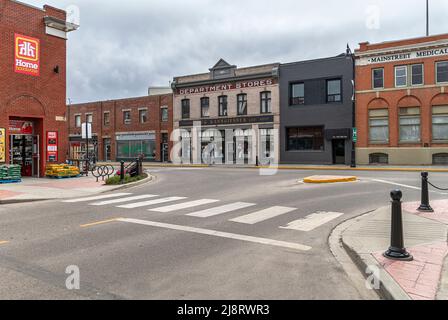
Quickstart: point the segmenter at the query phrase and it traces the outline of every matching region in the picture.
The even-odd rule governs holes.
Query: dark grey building
[[[284,164],[345,164],[349,165],[351,161],[353,116],[353,63],[350,56],[343,55],[335,57],[284,64],[280,66],[280,137],[280,161]]]

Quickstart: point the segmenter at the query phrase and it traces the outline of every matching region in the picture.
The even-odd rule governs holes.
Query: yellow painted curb
[[[304,183],[316,184],[333,183],[340,183],[355,182],[357,181],[357,177],[353,176],[347,177],[324,176],[311,176],[313,177],[308,177],[304,179]]]

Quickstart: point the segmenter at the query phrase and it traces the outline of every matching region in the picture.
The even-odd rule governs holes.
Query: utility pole
[[[430,33],[430,25],[429,8],[429,0],[426,0],[426,36],[428,37]]]

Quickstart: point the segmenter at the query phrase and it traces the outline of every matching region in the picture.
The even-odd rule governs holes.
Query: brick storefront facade
[[[4,163],[16,163],[22,165],[22,175],[42,176],[45,170],[47,159],[47,152],[46,133],[50,131],[58,133],[58,143],[57,158],[52,159],[63,162],[67,153],[67,143],[68,137],[66,120],[66,32],[74,30],[73,26],[66,25],[66,12],[46,5],[41,9],[15,1],[7,0],[0,0],[0,99],[0,128],[5,129],[5,156]],[[33,43],[29,48],[30,57],[34,56],[40,65],[38,74],[30,75],[16,72],[15,67],[17,63],[17,52],[26,53],[19,50],[23,44],[16,41],[17,37],[28,37],[38,43],[38,49]],[[34,127],[25,138],[20,127],[14,127],[13,122]],[[30,146],[21,156],[19,146],[22,142]]]
[[[85,142],[81,137],[81,128],[78,124],[86,122],[87,117],[91,115],[92,123],[93,141],[90,142],[90,155],[101,161],[133,160],[137,153],[146,153],[145,161],[169,161],[169,155],[171,148],[170,136],[172,132],[173,122],[173,101],[172,94],[159,95],[88,103],[68,106],[69,132],[70,137],[69,146],[69,158],[74,159],[81,158],[85,153]],[[146,112],[146,121],[142,123],[140,117]],[[125,115],[128,111],[130,113],[129,120],[125,121]],[[164,143],[169,147],[163,156]],[[80,117],[76,126],[76,117]],[[106,149],[109,143],[111,149]]]
[[[374,44],[362,43],[356,53],[357,62],[356,71],[356,115],[358,132],[357,157],[359,164],[380,163],[395,165],[427,165],[448,163],[448,34]]]
[[[243,68],[238,68],[222,59],[207,73],[177,77],[173,80],[174,98],[174,129],[178,129],[177,135],[182,145],[177,155],[182,163],[214,163],[239,164],[256,163],[258,158],[260,164],[278,163],[279,156],[278,135],[280,124],[279,85],[279,63]]]

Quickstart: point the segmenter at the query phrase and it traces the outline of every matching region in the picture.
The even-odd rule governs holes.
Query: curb
[[[148,173],[148,177],[142,180],[120,186],[111,190],[104,190],[94,194],[102,194],[110,192],[132,188],[152,182],[154,178],[155,177]],[[27,203],[39,202],[50,201],[54,200],[59,199],[59,198],[53,198],[51,199],[22,199],[0,200],[0,205],[20,204]],[[60,198],[61,199],[72,199],[70,198]]]
[[[279,165],[278,167],[264,166],[253,166],[249,165],[245,166],[232,165],[228,166],[225,165],[221,166],[217,165],[189,164],[191,165],[183,164],[157,164],[145,163],[142,165],[146,168],[212,168],[235,169],[266,169],[289,170],[314,171],[351,171],[392,172],[423,172],[444,173],[448,173],[448,169],[408,167],[386,168],[388,167],[359,167],[353,168],[348,166],[346,167],[334,166],[336,167],[328,166],[285,166]],[[117,165],[119,164],[112,163],[112,165]],[[107,164],[103,163],[99,162],[99,164]]]
[[[373,211],[349,220],[343,223],[334,229],[334,231],[339,231],[337,236],[342,246],[350,258],[353,264],[357,266],[359,270],[366,280],[372,274],[367,274],[366,271],[370,266],[374,266],[378,268],[379,274],[380,289],[378,290],[378,294],[385,299],[390,300],[412,300],[400,286],[395,281],[387,271],[380,265],[378,263],[371,254],[359,254],[352,249],[349,244],[344,241],[344,234],[350,226],[360,221],[364,217],[374,215],[379,211],[389,207],[382,207]]]
[[[154,176],[149,173],[145,173],[149,176],[148,177],[139,181],[134,182],[122,185],[112,190],[108,190],[103,192],[100,192],[100,194],[109,192],[114,191],[127,189],[142,185],[152,182],[154,180]]]

